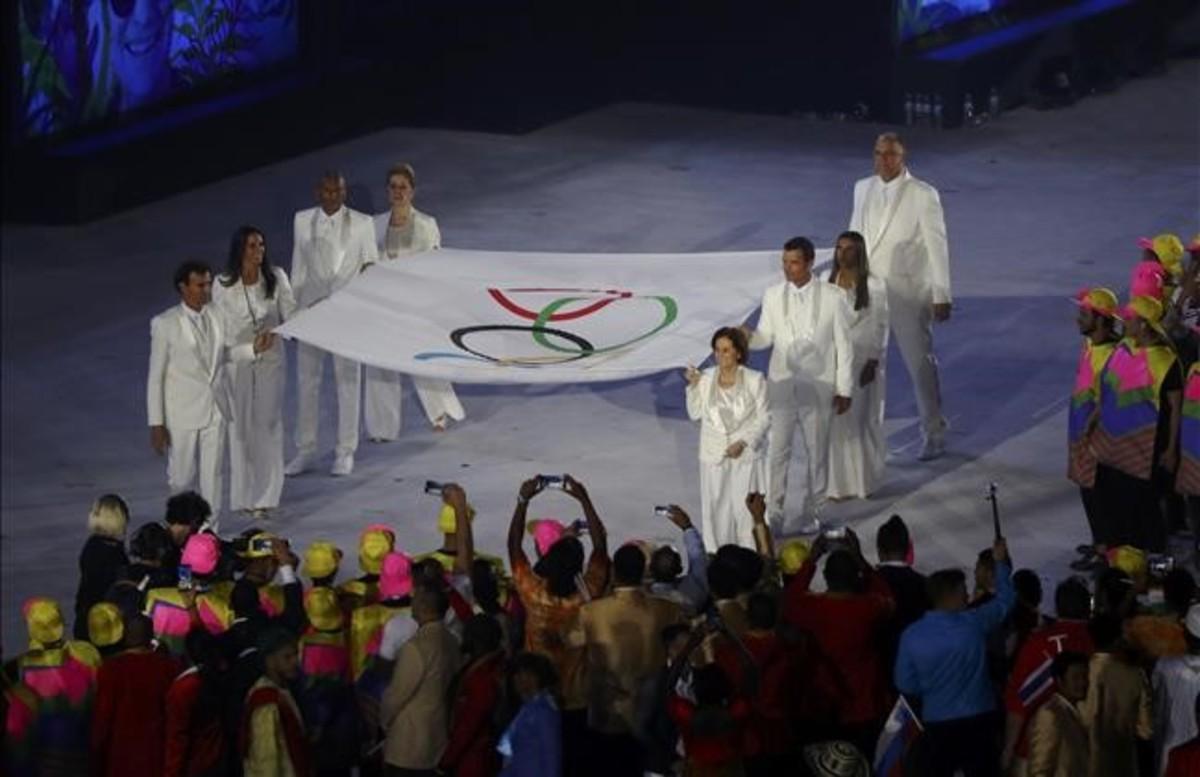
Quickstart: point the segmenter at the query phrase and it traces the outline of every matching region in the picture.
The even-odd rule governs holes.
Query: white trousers
[[[928,292],[901,282],[889,281],[887,285],[890,323],[892,332],[912,382],[921,420],[922,433],[925,439],[941,440],[946,428],[946,422],[942,413],[937,361],[933,351],[932,312]]]
[[[220,515],[223,506],[224,466],[226,423],[219,415],[214,413],[215,420],[208,426],[201,429],[179,429],[168,427],[170,442],[167,458],[168,486],[171,496],[189,490],[198,490],[211,507],[214,519]]]
[[[365,367],[365,401],[364,414],[368,438],[394,440],[399,436],[402,418],[402,374],[373,367]],[[413,376],[411,379],[428,420],[432,424],[444,416],[460,422],[465,416],[465,412],[455,393],[453,385],[447,381]]]
[[[234,419],[229,425],[231,473],[230,497],[232,509],[236,510],[278,507],[284,480],[284,456],[282,414],[284,382],[287,364],[281,356],[263,357],[257,362],[233,363],[228,368],[234,395]],[[282,353],[283,348],[280,344],[275,347]]]
[[[723,545],[734,544],[754,550],[753,519],[745,503],[747,494],[762,490],[765,485],[765,462],[761,454],[756,456],[754,451],[748,449],[737,459],[726,458],[716,463],[701,461],[699,465],[702,521],[702,531],[705,547],[713,553]]]
[[[768,514],[777,534],[795,533],[807,522],[819,517],[825,505],[828,476],[829,435],[833,413],[832,402],[833,396],[832,387],[800,381],[788,380],[768,383],[770,425],[768,435]],[[800,472],[803,479],[801,490],[803,505],[800,514],[789,519],[784,510],[794,443],[801,459]]]
[[[336,454],[341,455],[352,455],[358,447],[359,435],[359,411],[361,388],[361,368],[359,363],[327,352],[305,343],[299,343],[297,348],[298,414],[295,437],[298,453],[310,456],[315,455],[317,448],[320,391],[326,355],[333,358],[338,410]]]

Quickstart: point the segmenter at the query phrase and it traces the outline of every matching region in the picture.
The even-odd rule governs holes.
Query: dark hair
[[[783,247],[784,252],[799,252],[806,262],[811,262],[815,257],[815,248],[811,240],[806,237],[801,236],[797,236],[786,241]]]
[[[1121,639],[1123,632],[1123,621],[1118,617],[1107,612],[1096,616],[1089,622],[1088,630],[1097,651],[1107,651],[1113,648]]]
[[[1052,662],[1051,671],[1052,675],[1056,680],[1061,681],[1066,675],[1068,670],[1074,666],[1087,666],[1089,660],[1086,654],[1076,651],[1067,650],[1060,653],[1055,656]]]
[[[710,342],[710,348],[715,350],[716,346],[718,340],[723,338],[729,340],[738,356],[737,360],[738,364],[746,364],[748,346],[744,332],[740,328],[734,327],[720,327],[713,335]]]
[[[977,557],[977,566],[981,564],[987,569],[995,571],[995,562],[994,553],[992,548],[987,548],[981,551],[980,551]]]
[[[1132,578],[1123,570],[1114,567],[1110,567],[1103,570],[1096,580],[1095,591],[1096,611],[1104,613],[1110,613],[1123,618],[1127,615],[1127,611],[1133,601],[1131,595],[1134,589]]]
[[[225,269],[220,278],[222,285],[228,287],[233,285],[241,278],[242,266],[242,260],[249,237],[256,234],[262,238],[265,246],[265,234],[255,226],[244,225],[237,228],[231,239],[227,263]],[[265,285],[266,297],[269,299],[273,298],[277,281],[270,263],[268,254],[264,251],[260,272],[261,279]]]
[[[192,665],[198,668],[201,681],[199,694],[191,712],[191,720],[193,724],[215,723],[223,721],[223,708],[224,700],[221,670],[222,658],[220,640],[203,628],[194,628],[186,636],[184,642],[185,652]]]
[[[1078,577],[1073,576],[1061,581],[1055,590],[1055,607],[1057,615],[1061,618],[1076,620],[1085,620],[1089,618],[1091,613],[1091,594],[1085,582]]]
[[[747,606],[747,614],[750,627],[757,630],[773,630],[777,623],[777,601],[773,595],[763,592],[755,592],[749,598]]]
[[[1012,583],[1016,593],[1017,601],[1026,605],[1036,607],[1042,603],[1043,597],[1043,590],[1040,578],[1033,570],[1023,568],[1015,572],[1012,576]]]
[[[495,616],[503,611],[500,602],[500,587],[492,564],[485,559],[475,559],[470,570],[471,590],[477,603],[484,613]]]
[[[211,268],[205,263],[195,260],[187,260],[180,264],[177,268],[174,274],[174,283],[173,287],[178,294],[180,290],[179,286],[187,284],[192,274],[203,275],[207,274],[212,275]]]
[[[887,555],[893,555],[904,556],[907,552],[910,540],[910,536],[906,524],[899,515],[894,514],[878,528],[876,539],[877,552],[880,556]]]
[[[235,616],[239,618],[247,618],[257,621],[265,617],[261,610],[260,597],[257,587],[249,580],[242,578],[236,582],[230,595],[230,606]]]
[[[283,649],[297,644],[297,637],[293,632],[281,626],[271,625],[263,629],[256,637],[255,646],[258,651],[260,661],[264,662],[271,656]]]
[[[683,571],[681,555],[671,546],[662,546],[655,549],[651,556],[649,564],[653,582],[666,583],[674,582]]]
[[[409,163],[397,163],[390,167],[387,173],[385,183],[390,183],[391,178],[395,176],[401,176],[407,179],[412,188],[416,189],[416,180],[414,168]]]
[[[162,563],[170,554],[174,546],[167,529],[161,524],[156,522],[144,524],[136,530],[130,541],[130,552],[134,557],[143,561]]]
[[[413,601],[414,610],[419,606],[427,606],[439,619],[444,618],[449,608],[449,597],[444,585],[440,582],[421,581],[414,584]],[[417,605],[419,600],[421,604]]]
[[[629,586],[637,586],[641,584],[645,575],[646,561],[645,553],[636,544],[626,544],[619,548],[613,556],[613,563],[614,581],[616,585]]]
[[[212,514],[211,506],[201,495],[194,491],[185,491],[171,497],[167,500],[166,507],[165,522],[170,525],[181,525],[186,524],[196,531]],[[254,529],[255,534],[261,529]]]
[[[718,556],[708,565],[707,572],[708,585],[713,597],[719,600],[734,598],[738,592],[737,572],[729,561]]]
[[[414,563],[411,570],[412,578],[415,584],[425,583],[442,587],[445,580],[445,568],[436,557],[428,557]]]
[[[124,635],[123,640],[124,646],[131,648],[141,647],[149,645],[154,636],[154,630],[153,625],[149,617],[142,613],[134,613],[123,616]]]
[[[545,580],[550,593],[557,597],[566,598],[578,593],[576,578],[583,569],[584,555],[582,543],[575,537],[567,536],[554,543],[544,556],[537,562],[534,571]]]
[[[1174,567],[1165,577],[1163,581],[1163,589],[1165,602],[1174,612],[1184,616],[1194,600],[1196,593],[1196,582],[1190,571],[1182,567]]]
[[[665,647],[667,647],[680,636],[690,635],[691,627],[686,623],[673,623],[661,629],[660,636],[661,644]]]
[[[724,545],[717,550],[716,558],[727,562],[734,572],[739,593],[745,593],[754,590],[762,577],[765,563],[760,555],[751,549],[736,545]]]
[[[965,574],[960,569],[944,569],[932,573],[927,580],[927,592],[932,603],[936,605],[951,595],[956,594],[965,586],[966,580]]]
[[[857,260],[854,310],[861,310],[870,306],[868,279],[870,272],[865,240],[861,234],[855,231],[845,231],[838,236],[837,241],[848,240],[853,243]],[[831,282],[835,282],[840,269],[835,256],[828,279]]]
[[[533,676],[541,690],[554,689],[558,683],[558,676],[554,665],[548,656],[535,652],[521,652],[513,658],[510,667],[510,672],[512,676],[523,673]]]
[[[718,664],[711,663],[693,670],[693,689],[698,706],[725,705],[732,694],[732,688],[728,677]]]
[[[857,592],[860,587],[860,572],[858,563],[854,556],[847,550],[842,547],[833,551],[826,560],[824,568],[824,577],[828,588],[830,592],[848,593]]]
[[[484,614],[475,614],[463,624],[462,652],[470,657],[475,658],[494,652],[499,648],[503,638],[503,633],[498,621],[490,615]]]

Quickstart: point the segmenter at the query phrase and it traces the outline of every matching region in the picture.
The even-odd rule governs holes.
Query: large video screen
[[[943,28],[969,18],[984,15],[1013,4],[1015,0],[897,0],[898,34],[901,43]]]
[[[14,0],[20,3],[19,26],[22,75],[21,115],[24,136],[46,135],[88,125],[157,104],[224,76],[256,70],[293,59],[298,54],[298,0]]]

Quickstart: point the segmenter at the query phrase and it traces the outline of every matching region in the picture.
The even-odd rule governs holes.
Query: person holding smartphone
[[[702,371],[689,367],[685,373],[688,415],[701,424],[699,447],[702,533],[705,547],[712,551],[727,543],[754,549],[753,519],[745,504],[746,494],[766,490],[765,438],[769,425],[766,381],[761,373],[745,366],[748,348],[745,334],[737,328],[725,327],[715,331],[711,341],[715,366]]]

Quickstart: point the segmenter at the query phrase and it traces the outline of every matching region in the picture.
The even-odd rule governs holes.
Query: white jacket
[[[372,220],[370,216],[345,207],[340,212],[339,242],[333,255],[325,255],[317,250],[316,235],[317,219],[322,209],[315,207],[295,213],[291,281],[298,308],[304,309],[325,298],[348,283],[366,266],[376,261],[378,257]]]
[[[413,208],[411,215],[413,222],[413,239],[412,246],[406,253],[413,253],[440,248],[441,244],[440,230],[435,218]],[[391,215],[391,210],[374,215],[374,229],[377,252],[380,260],[389,260],[386,251],[386,238],[388,225]]]
[[[147,387],[148,425],[184,430],[202,429],[214,422],[217,415],[226,420],[231,418],[232,399],[224,368],[226,360],[251,361],[255,359],[252,342],[230,348],[225,345],[224,323],[221,316],[208,304],[201,313],[207,320],[210,353],[202,356],[193,327],[181,303],[156,316],[151,322],[151,349]]]
[[[701,422],[699,449],[699,460],[708,463],[718,463],[725,458],[726,449],[735,442],[743,442],[746,448],[742,456],[751,458],[763,455],[764,442],[769,425],[766,380],[760,372],[743,366],[738,368],[737,382],[732,390],[732,412],[728,423],[720,411],[717,380],[718,367],[711,367],[703,371],[697,384],[686,388],[687,411],[690,418]]]
[[[773,383],[792,381],[811,383],[830,390],[838,396],[851,397],[854,383],[853,372],[853,351],[849,334],[851,315],[845,292],[836,286],[813,275],[808,285],[812,285],[811,305],[802,310],[790,310],[787,299],[789,282],[785,281],[770,287],[764,293],[758,325],[749,342],[751,350],[773,347],[768,370],[768,379]],[[811,327],[812,337],[796,339],[795,331]]]
[[[873,223],[868,208],[884,182],[876,175],[857,181],[854,188],[853,207],[849,228],[862,234],[866,242],[871,273],[887,281],[888,286],[899,285],[927,298],[931,304],[950,303],[951,297],[947,237],[943,211],[937,190],[905,170],[887,212],[882,215],[881,223]]]

